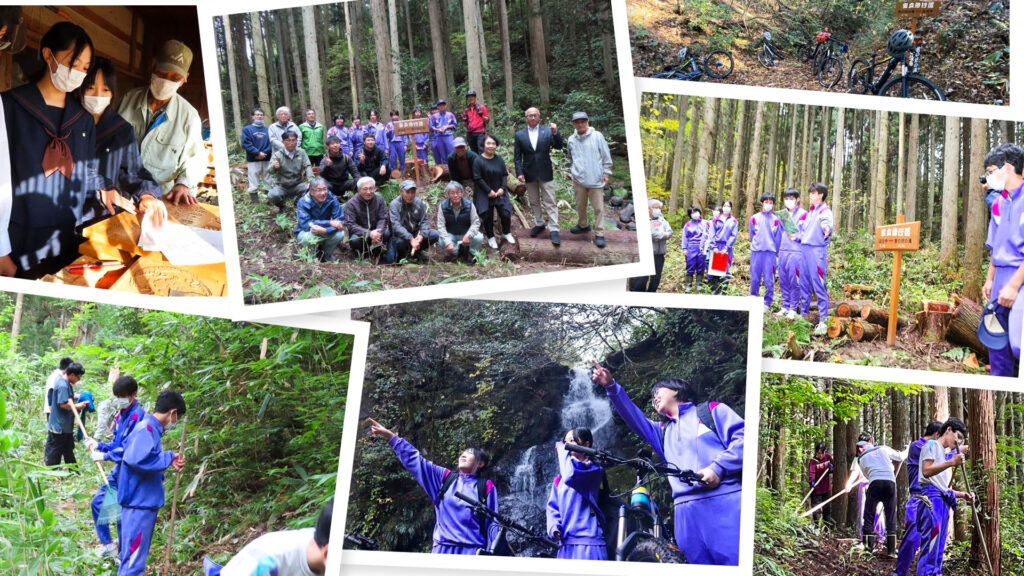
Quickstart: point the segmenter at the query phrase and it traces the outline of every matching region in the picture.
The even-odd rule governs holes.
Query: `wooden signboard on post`
[[[896,2],[895,13],[895,18],[911,18],[934,17],[938,15],[942,4],[941,0],[900,0]]]
[[[416,155],[415,142],[415,135],[418,134],[430,133],[429,118],[413,118],[411,119],[393,121],[396,136],[408,136],[410,144],[408,149],[412,151],[412,155],[415,169],[416,180],[418,186],[421,180],[420,176],[419,161]]]
[[[890,347],[894,346],[898,322],[899,292],[900,288],[902,261],[902,255],[904,251],[919,251],[920,235],[920,222],[904,223],[904,217],[901,213],[897,218],[897,223],[893,225],[877,226],[875,237],[875,251],[891,251],[895,252],[892,274],[892,280],[890,297],[889,320],[887,330],[887,342]]]

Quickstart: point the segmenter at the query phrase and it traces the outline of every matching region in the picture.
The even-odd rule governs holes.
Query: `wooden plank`
[[[904,216],[898,215],[898,223],[892,225],[876,226],[874,251],[918,251],[920,244],[920,229],[921,225],[920,221],[907,223],[899,222]]]
[[[396,136],[404,136],[418,134],[429,133],[429,118],[412,118],[414,119],[399,120],[394,122]]]

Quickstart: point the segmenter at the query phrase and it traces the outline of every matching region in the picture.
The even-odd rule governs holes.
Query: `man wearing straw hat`
[[[124,442],[145,415],[145,411],[137,401],[138,383],[133,377],[127,375],[119,377],[113,384],[112,389],[115,397],[113,401],[118,413],[114,418],[113,438],[109,443],[90,440],[88,446],[93,461],[110,461],[115,463],[108,476],[106,484],[101,485],[91,502],[91,509],[96,531],[105,556],[117,557],[117,548],[112,539],[109,525],[99,521],[101,509],[108,491],[117,489],[122,459],[124,454]]]

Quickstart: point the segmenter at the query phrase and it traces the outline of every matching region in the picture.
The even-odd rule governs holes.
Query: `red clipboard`
[[[726,252],[713,251],[711,257],[708,274],[709,276],[726,277],[728,266],[728,253]]]

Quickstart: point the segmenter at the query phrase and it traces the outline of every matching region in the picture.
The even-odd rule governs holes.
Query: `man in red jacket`
[[[467,107],[462,119],[466,125],[467,131],[467,135],[466,139],[471,150],[479,155],[482,152],[483,140],[486,135],[486,128],[490,118],[487,108],[483,105],[477,102],[477,93],[473,90],[469,90],[466,95]]]

